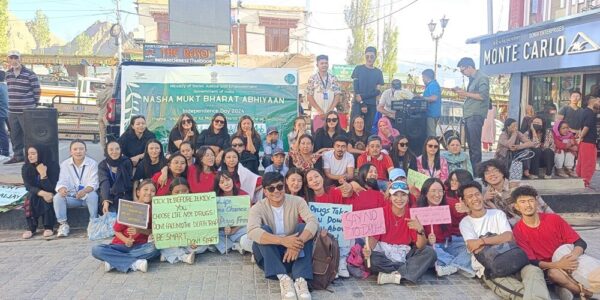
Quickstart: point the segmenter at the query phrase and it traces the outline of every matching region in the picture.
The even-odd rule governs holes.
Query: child
[[[188,247],[177,247],[162,249],[160,251],[160,261],[162,262],[167,261],[172,264],[179,262],[183,262],[190,265],[194,264],[195,258],[195,254],[201,250],[201,252],[206,251],[207,247],[205,246],[200,249],[195,245],[191,245]],[[170,195],[188,194],[190,191],[189,185],[186,179],[181,177],[178,177],[173,179],[169,187]]]
[[[566,121],[562,120],[555,122],[553,129],[553,133],[555,148],[555,166],[556,170],[555,174],[560,177],[577,177],[573,169],[575,163],[575,159],[578,149],[575,139],[575,135],[571,132],[569,124]]]
[[[246,235],[246,226],[228,227],[219,230],[219,242],[215,245],[221,254],[225,254],[230,248],[239,251],[243,256],[244,250],[240,245],[240,241],[242,236]],[[217,173],[214,184],[214,189],[218,197],[227,196],[235,196],[248,195],[246,192],[236,187],[233,181],[233,176],[228,170],[222,170]],[[250,198],[248,201],[248,206],[250,206]]]
[[[273,151],[272,158],[272,164],[265,168],[265,173],[270,172],[279,172],[285,177],[289,169],[284,163],[285,159],[285,153],[282,148],[277,148]]]
[[[115,232],[115,236],[110,244],[105,244],[97,245],[92,248],[92,255],[97,259],[103,261],[105,273],[113,269],[126,273],[130,270],[135,271],[147,272],[148,265],[147,260],[157,256],[159,253],[152,242],[148,242],[148,236],[152,233],[150,221],[147,229],[141,229],[124,225],[116,222],[113,227]],[[154,195],[156,190],[151,180],[147,179],[140,182],[136,189],[136,198],[135,202],[150,204]]]
[[[275,149],[279,148],[283,149],[283,143],[281,139],[279,139],[279,134],[278,130],[276,126],[269,126],[267,132],[266,140],[265,140],[263,148],[264,148],[264,155],[262,160],[262,164],[265,169],[272,164],[272,156],[275,150]]]

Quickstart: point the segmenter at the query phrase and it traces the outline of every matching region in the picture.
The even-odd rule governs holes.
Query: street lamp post
[[[437,76],[437,69],[438,63],[437,65],[438,49],[438,44],[444,33],[449,20],[446,16],[443,16],[440,20],[441,32],[437,34],[435,34],[435,30],[437,25],[432,19],[429,24],[428,22],[428,26],[431,36],[432,39],[435,43],[435,47],[434,68],[434,72]]]

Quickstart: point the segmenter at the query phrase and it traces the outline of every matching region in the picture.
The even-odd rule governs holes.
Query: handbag
[[[475,254],[476,260],[485,267],[484,275],[485,273],[486,278],[494,278],[505,277],[517,273],[525,266],[529,264],[529,260],[526,254],[514,241],[511,241],[496,245],[486,245],[479,253]],[[482,238],[494,236],[497,234],[487,233],[486,235],[479,237]]]
[[[108,238],[114,235],[114,231],[113,227],[116,221],[117,214],[113,212],[108,213],[103,215],[97,218],[91,219],[88,224],[87,231],[89,240],[98,240]]]
[[[509,180],[521,180],[523,176],[523,161],[528,160],[534,157],[536,155],[532,150],[524,149],[515,156],[513,156],[512,152],[509,152],[508,158],[509,166],[508,171],[509,169]]]

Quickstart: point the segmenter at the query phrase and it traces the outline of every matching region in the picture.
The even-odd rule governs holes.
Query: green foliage
[[[347,64],[362,64],[364,61],[364,51],[367,46],[372,46],[374,42],[374,32],[372,28],[367,27],[366,23],[370,21],[372,12],[370,0],[352,0],[350,6],[345,9],[345,19],[348,26],[351,29],[352,37],[348,39],[347,55],[346,60]]]
[[[50,33],[48,17],[44,14],[42,10],[37,10],[34,19],[26,22],[27,27],[33,36],[36,42],[36,49],[40,49],[45,48],[49,46],[50,40]]]
[[[75,45],[74,54],[77,55],[84,56],[89,55],[93,55],[93,43],[91,37],[89,36],[84,32],[81,32],[75,39]]]
[[[0,0],[0,53],[7,53],[8,49],[8,0]]]
[[[397,70],[398,39],[398,30],[397,26],[392,26],[390,21],[384,28],[383,40],[382,59],[381,68],[386,82],[391,82],[393,76]]]

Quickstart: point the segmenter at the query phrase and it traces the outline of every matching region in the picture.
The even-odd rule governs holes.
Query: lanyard
[[[329,80],[328,72],[327,74],[326,79],[324,82],[319,73],[317,73],[317,75],[318,75],[321,82],[323,86],[323,91],[326,91],[327,89],[328,84]]]
[[[79,185],[81,185],[84,172],[85,172],[85,167],[87,166],[83,165],[81,174],[79,173],[78,172],[76,167],[74,166],[76,165],[72,165],[74,171],[79,181]]]

